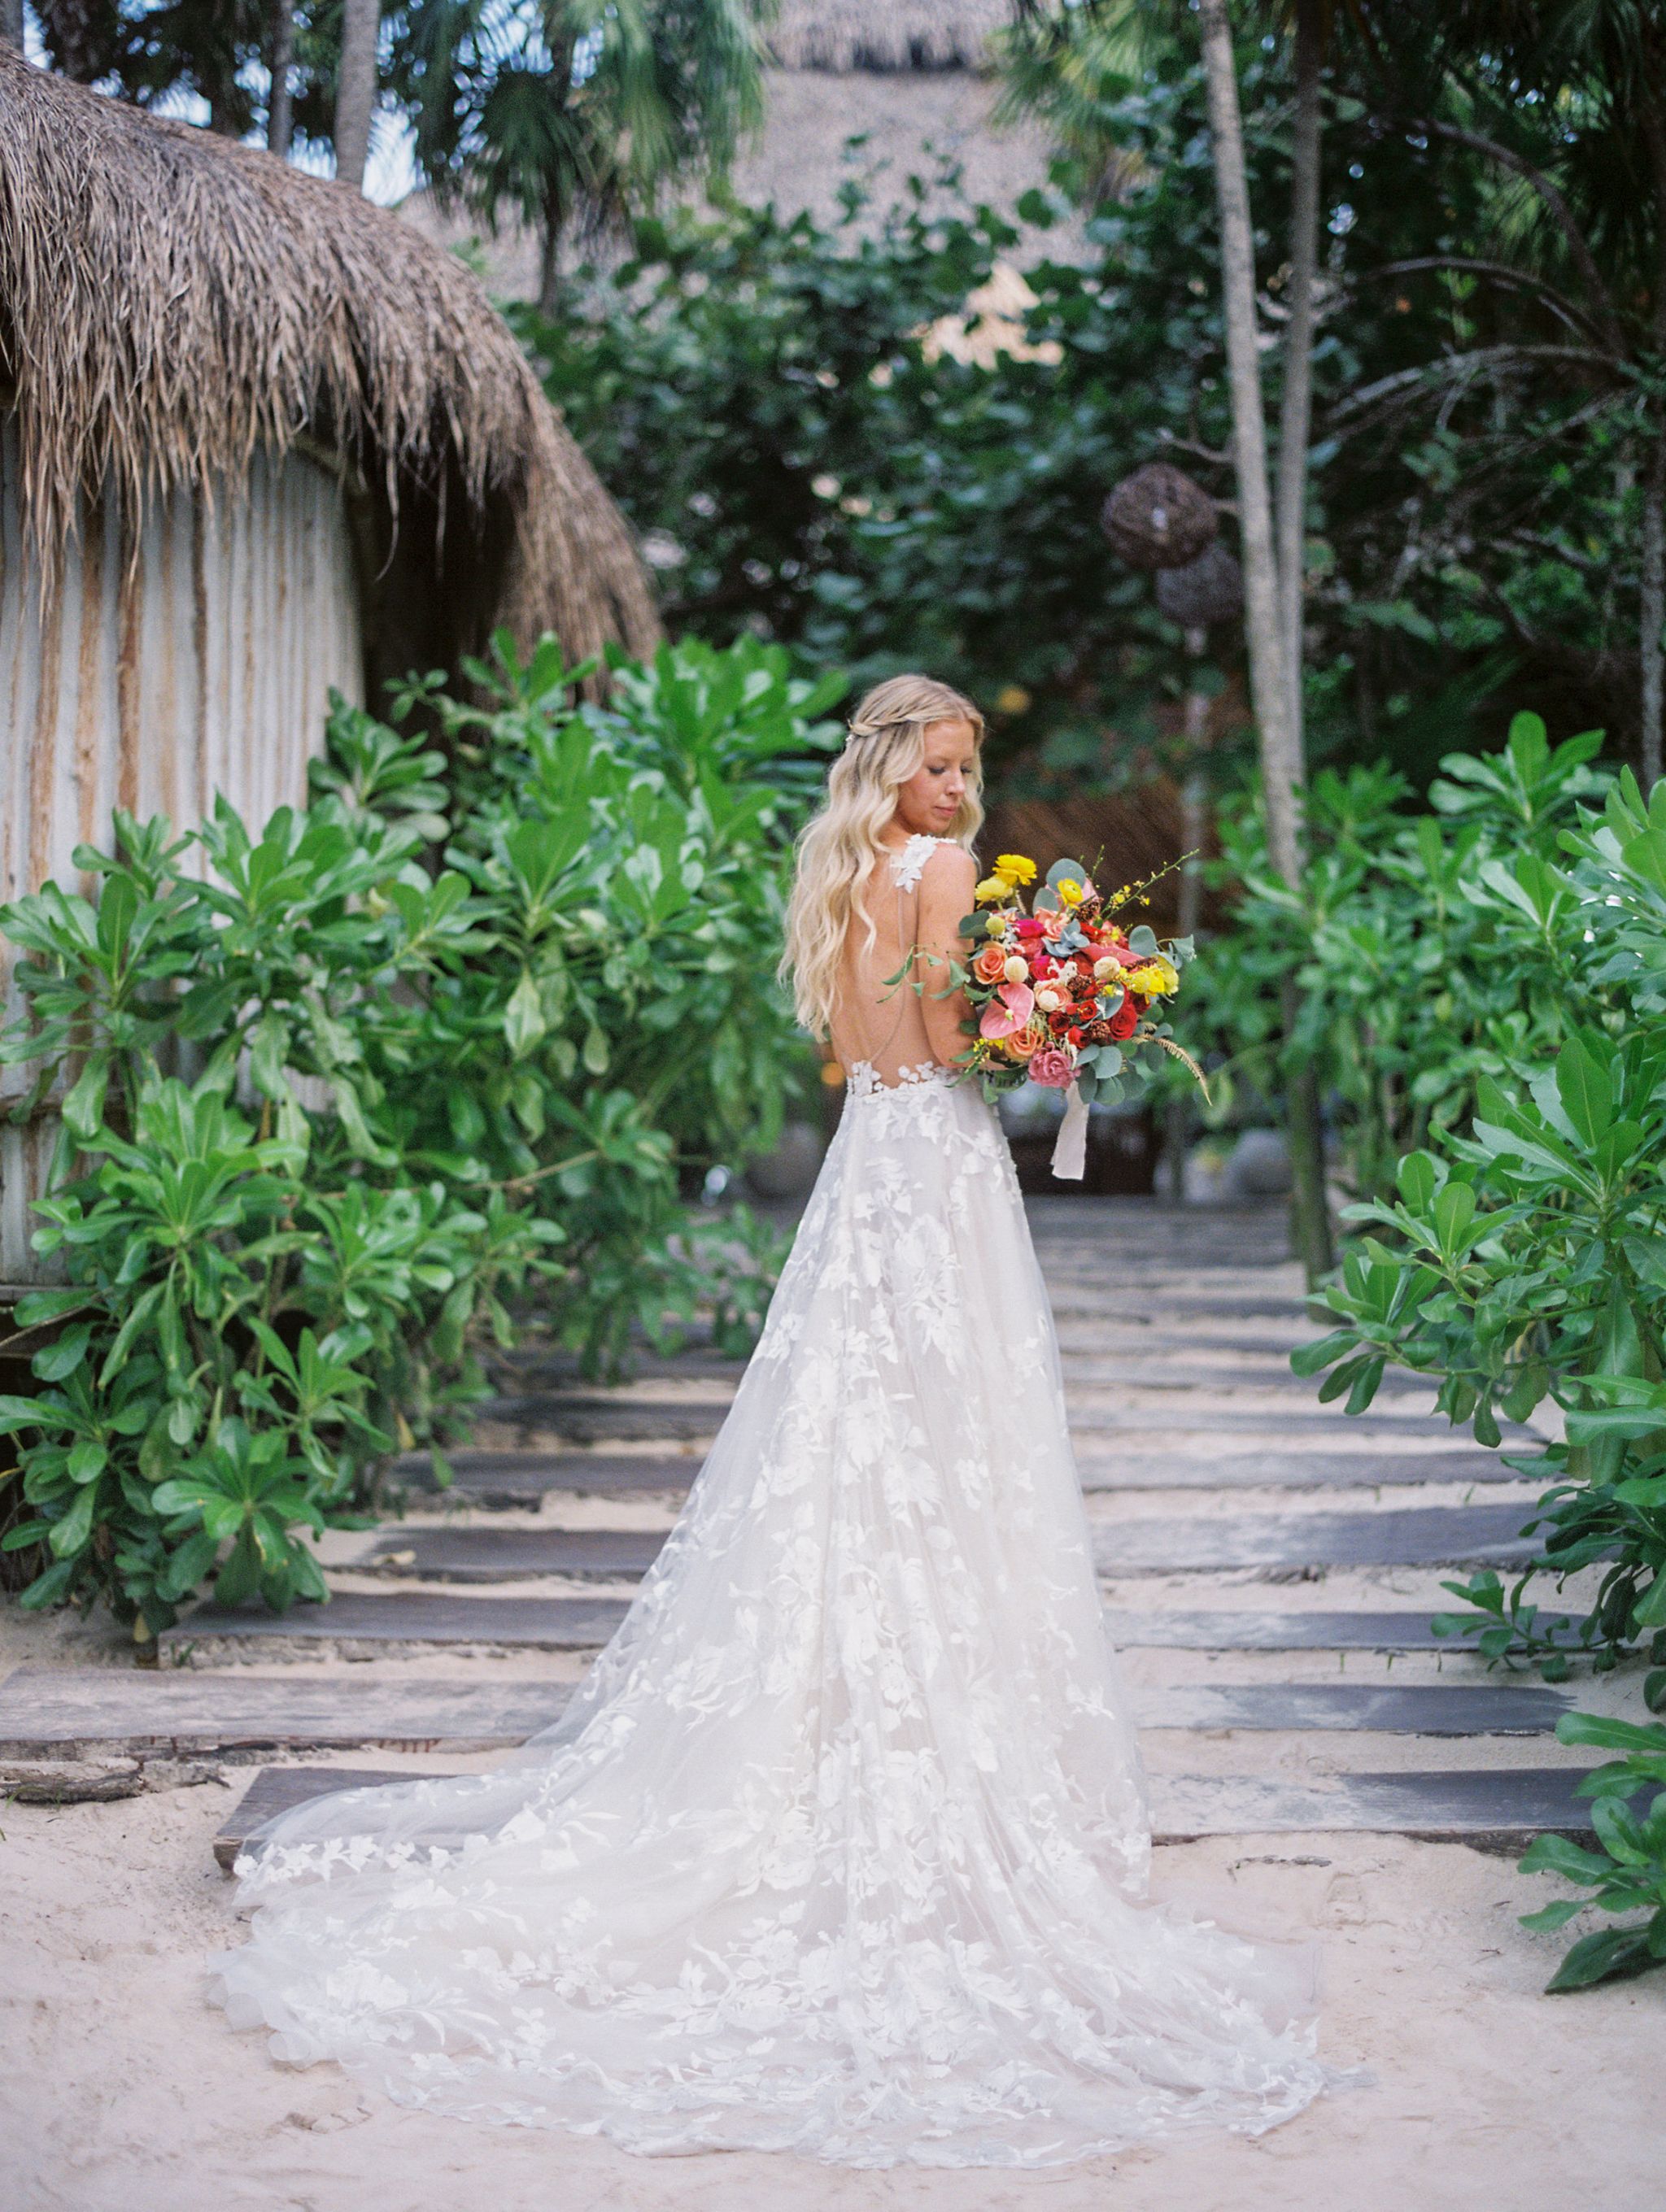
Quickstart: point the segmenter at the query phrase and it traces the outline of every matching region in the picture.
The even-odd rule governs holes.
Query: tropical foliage
[[[1577,1713],[1563,1717],[1556,1731],[1563,1742],[1623,1753],[1581,1778],[1577,1792],[1590,1801],[1597,1848],[1589,1850],[1554,1833],[1536,1838],[1520,1863],[1523,1871],[1555,1874],[1586,1893],[1559,1899],[1523,1917],[1523,1925],[1536,1931],[1559,1931],[1587,1909],[1611,1915],[1640,1911],[1642,1917],[1588,1933],[1572,1945],[1547,1986],[1549,1994],[1575,1991],[1602,1981],[1633,1977],[1666,1964],[1666,1728]],[[1641,1808],[1632,1802],[1650,1789],[1657,1793]]]
[[[1311,1067],[1324,1095],[1335,1155],[1332,1172],[1355,1199],[1390,1197],[1399,1159],[1446,1131],[1468,1126],[1480,1076],[1499,1077],[1558,1048],[1578,1001],[1568,994],[1570,956],[1561,932],[1547,927],[1537,902],[1580,801],[1606,787],[1593,763],[1601,734],[1586,732],[1551,747],[1541,720],[1523,714],[1499,754],[1445,756],[1422,811],[1413,811],[1407,779],[1384,766],[1318,772],[1307,795],[1308,858],[1299,890],[1289,890],[1268,865],[1258,805],[1248,793],[1223,810],[1218,882],[1231,898],[1231,927],[1213,940],[1189,985],[1189,1018],[1212,1048],[1211,1089],[1220,1116],[1278,1111],[1293,1065]],[[1299,990],[1288,1042],[1281,1033],[1280,983],[1293,970]]]
[[[54,884],[0,912],[29,1012],[0,1048],[37,1075],[24,1115],[64,1080],[64,1142],[36,1243],[66,1280],[24,1301],[40,1395],[0,1402],[0,1431],[19,1434],[27,1517],[5,1541],[45,1555],[26,1602],[102,1596],[152,1631],[209,1575],[222,1599],[324,1595],[301,1535],[362,1509],[396,1449],[443,1443],[486,1387],[479,1339],[509,1340],[516,1293],[537,1277],[550,1327],[595,1365],[619,1357],[634,1328],[661,1334],[700,1302],[743,1336],[759,1310],[759,1239],[692,1250],[680,1186],[774,1139],[795,1058],[789,1017],[771,981],[787,845],[825,730],[814,720],[838,687],[791,678],[778,649],[665,649],[652,667],[621,666],[610,707],[575,704],[575,672],[547,640],[523,668],[502,640],[497,664],[471,668],[477,703],[412,686],[450,738],[450,755],[343,706],[310,804],[252,830],[225,804],[191,837],[119,815],[113,851],[76,856],[101,883],[97,906]]]
[[[1116,189],[1085,216],[1040,188],[1018,204],[1025,228],[905,190],[884,212],[865,192],[859,149],[842,216],[830,225],[773,210],[677,216],[639,228],[636,257],[591,276],[559,325],[522,319],[552,394],[660,561],[670,617],[720,637],[751,624],[860,678],[921,660],[993,703],[1010,787],[1076,789],[1164,753],[1191,675],[1178,629],[1158,617],[1150,584],[1117,562],[1097,526],[1104,496],[1131,468],[1165,450],[1221,497],[1231,495],[1216,209],[1201,76],[1182,46],[1099,92],[1103,131],[1119,149]],[[1481,746],[1514,707],[1547,699],[1563,728],[1600,722],[1624,743],[1637,728],[1648,442],[1634,374],[1597,390],[1554,344],[1556,310],[1497,277],[1503,172],[1491,157],[1402,121],[1385,96],[1335,88],[1327,96],[1325,227],[1306,550],[1307,714],[1311,757],[1339,766],[1389,757],[1420,791],[1454,745]],[[1289,201],[1288,69],[1276,49],[1241,57],[1252,204],[1277,211]],[[1269,335],[1285,312],[1273,241],[1259,278]],[[1213,683],[1236,677],[1237,642],[1222,624],[1208,643]],[[1230,787],[1240,757],[1223,714],[1215,785]],[[1529,102],[1508,128],[1524,147],[1550,117]],[[1000,260],[1024,289],[983,292]]]
[[[1549,1483],[1533,1522],[1545,1547],[1538,1574],[1599,1570],[1598,1588],[1579,1626],[1560,1632],[1490,1576],[1454,1588],[1474,1609],[1443,1622],[1448,1632],[1476,1634],[1488,1656],[1557,1655],[1577,1639],[1604,1664],[1666,1629],[1666,1276],[1659,1261],[1666,1136],[1666,787],[1645,804],[1630,772],[1598,781],[1584,767],[1589,739],[1548,750],[1539,726],[1518,723],[1505,754],[1493,763],[1448,761],[1433,814],[1377,839],[1377,867],[1331,852],[1316,859],[1306,1039],[1353,1117],[1342,1123],[1360,1201],[1347,1210],[1359,1230],[1323,1298],[1338,1327],[1294,1358],[1298,1372],[1328,1371],[1321,1395],[1364,1411],[1389,1362],[1439,1378],[1439,1407],[1489,1445],[1548,1401],[1566,1414],[1566,1439],[1510,1459]],[[1339,867],[1353,872],[1348,895],[1321,912]],[[1259,911],[1271,918],[1280,901],[1263,887]]]
[[[506,210],[534,228],[541,239],[540,306],[553,314],[562,301],[560,251],[569,230],[589,230],[652,204],[672,179],[722,174],[741,132],[756,125],[762,111],[757,8],[751,0],[411,0],[397,15],[391,84],[414,121],[414,151],[425,177],[443,199],[461,199],[494,229]]]

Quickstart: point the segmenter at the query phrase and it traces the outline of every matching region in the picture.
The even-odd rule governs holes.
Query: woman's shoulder
[[[891,866],[899,888],[910,889],[919,886],[958,891],[976,881],[976,866],[970,854],[954,840],[921,835],[913,836],[893,854]]]

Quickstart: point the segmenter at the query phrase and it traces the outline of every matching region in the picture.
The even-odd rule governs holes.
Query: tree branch
[[[1332,422],[1360,411],[1401,392],[1456,374],[1477,373],[1488,368],[1555,361],[1609,371],[1618,380],[1628,372],[1630,364],[1590,349],[1551,345],[1527,346],[1505,343],[1448,356],[1386,376],[1340,401],[1331,411]]]
[[[1603,336],[1596,319],[1536,274],[1498,263],[1460,256],[1429,255],[1398,261],[1360,272],[1350,283],[1349,290],[1356,290],[1368,282],[1395,276],[1435,270],[1476,275],[1532,290],[1563,319],[1586,331]]]
[[[1598,325],[1611,351],[1623,355],[1626,349],[1623,328],[1614,300],[1600,271],[1590,246],[1560,190],[1541,169],[1512,149],[1481,134],[1453,125],[1425,120],[1413,126],[1418,132],[1443,138],[1487,156],[1530,184],[1559,227],[1598,311]]]

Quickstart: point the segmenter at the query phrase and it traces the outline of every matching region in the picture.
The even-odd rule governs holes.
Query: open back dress
[[[555,1723],[492,1773],[349,1790],[291,1809],[256,1836],[238,1863],[250,1940],[215,1961],[215,1995],[238,2027],[265,2026],[280,2059],[336,2062],[401,2102],[489,2124],[546,2124],[605,2135],[638,2153],[772,2148],[856,2166],[1045,2166],[1207,2127],[1259,2133],[1300,2111],[1326,2083],[1299,1997],[1306,1961],[1147,1902],[1149,1834],[1134,1732],[1114,1672],[1069,1438],[1055,1334],[1007,1151],[990,1107],[931,1058],[917,994],[892,980],[917,935],[918,886],[938,841],[917,838],[890,856],[850,946],[835,1040],[849,1073],[846,1106],[732,1411],[623,1623]]]

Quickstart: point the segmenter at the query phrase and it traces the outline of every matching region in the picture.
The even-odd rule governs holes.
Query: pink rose
[[[1067,1089],[1074,1079],[1075,1071],[1073,1060],[1064,1051],[1055,1047],[1047,1047],[1036,1053],[1029,1063],[1030,1079],[1040,1085]]]

